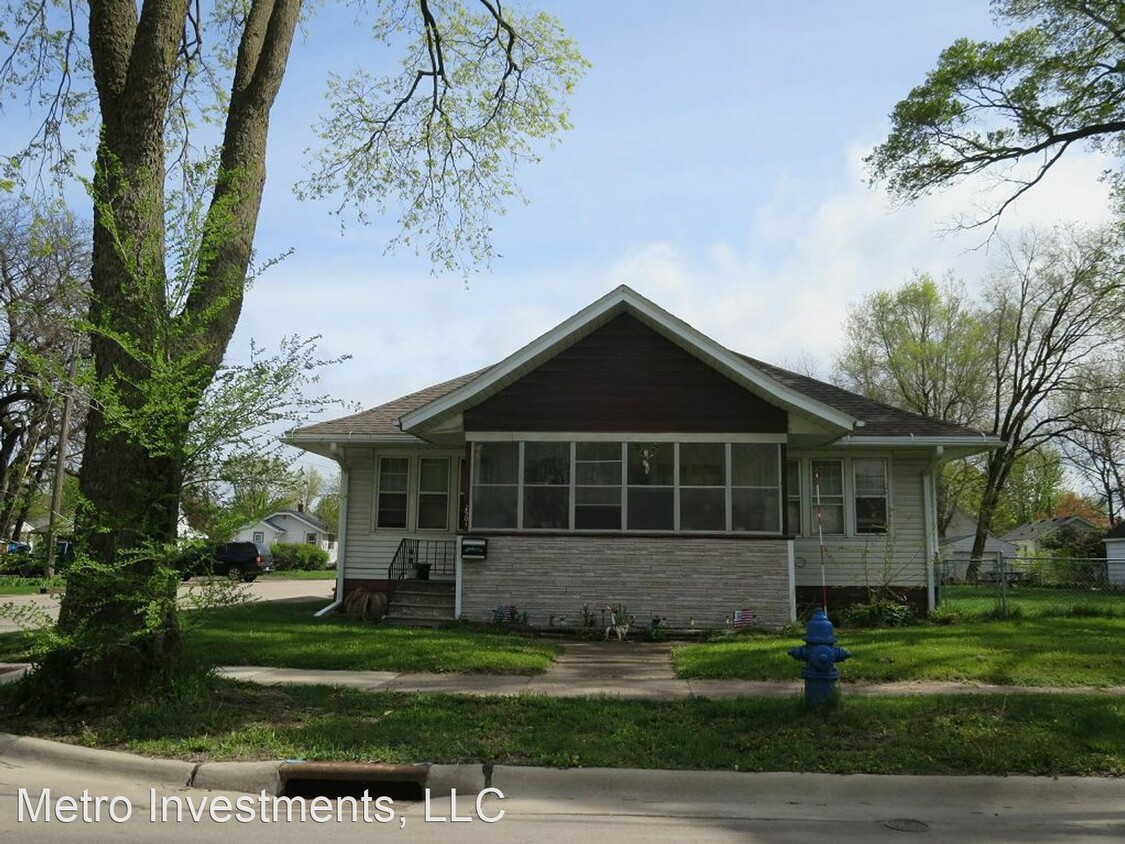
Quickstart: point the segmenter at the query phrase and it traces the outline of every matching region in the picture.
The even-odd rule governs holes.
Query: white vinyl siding
[[[881,534],[856,534],[852,528],[847,535],[824,536],[825,578],[828,586],[879,586],[886,582],[902,585],[922,586],[926,585],[926,566],[923,476],[929,464],[914,451],[877,455],[886,461],[888,473],[888,532]],[[806,485],[802,505],[807,529],[794,540],[796,584],[800,586],[820,585],[820,549],[817,537],[812,489]],[[811,476],[810,465],[812,459],[822,459],[818,456],[793,455],[802,463],[802,481],[808,485]],[[854,523],[850,480],[846,508],[849,527]],[[851,459],[864,459],[867,455],[845,458],[845,477],[851,476]]]

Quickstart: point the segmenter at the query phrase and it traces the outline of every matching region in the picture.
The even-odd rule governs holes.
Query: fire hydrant
[[[805,645],[792,648],[787,652],[795,659],[806,663],[800,674],[805,679],[804,702],[807,709],[818,709],[828,705],[831,700],[839,674],[836,664],[849,658],[851,654],[847,649],[834,646],[838,639],[834,636],[833,627],[823,609],[817,609],[809,620],[804,639]]]

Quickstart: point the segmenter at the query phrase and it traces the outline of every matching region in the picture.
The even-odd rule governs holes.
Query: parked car
[[[193,576],[208,575],[225,575],[233,581],[253,582],[259,575],[273,571],[273,558],[268,548],[262,544],[246,541],[196,547],[174,559],[173,563],[185,581]]]

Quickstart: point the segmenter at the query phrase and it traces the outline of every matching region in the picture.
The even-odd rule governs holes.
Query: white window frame
[[[789,503],[794,501],[797,505],[797,513],[798,523],[795,529],[793,525],[788,525],[790,532],[795,536],[805,535],[807,524],[804,505],[804,498],[805,483],[804,476],[804,460],[798,457],[787,456],[785,461],[786,483],[786,492],[784,505],[787,516]],[[797,487],[795,491],[788,486],[788,465],[791,462],[796,464],[796,475]]]
[[[372,521],[373,531],[392,531],[409,532],[411,525],[411,514],[410,510],[411,498],[412,458],[408,455],[389,453],[384,453],[375,455],[374,468],[375,475],[374,484]],[[381,468],[383,460],[406,460],[406,489],[402,491],[388,491],[388,494],[404,494],[406,498],[405,524],[401,526],[384,526],[379,523],[379,497],[382,493],[382,475]]]
[[[839,537],[854,535],[854,530],[850,530],[851,526],[849,511],[849,475],[847,463],[843,457],[810,457],[809,462],[809,510],[810,514],[809,535],[817,536],[822,532],[824,536]],[[820,494],[820,506],[841,506],[841,533],[831,533],[824,531],[818,516],[818,505],[814,463],[837,463],[840,467],[841,489],[838,503],[825,501],[824,493]]]
[[[260,544],[264,544],[265,540],[265,535],[264,531],[254,531],[252,534],[252,542]]]

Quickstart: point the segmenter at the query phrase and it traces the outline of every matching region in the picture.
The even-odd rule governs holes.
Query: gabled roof
[[[242,530],[250,529],[255,524],[265,523],[276,530],[282,532],[287,531],[283,524],[274,520],[280,516],[294,518],[321,532],[327,532],[328,525],[314,514],[290,509],[284,510],[276,511],[251,524],[245,525]]]
[[[940,422],[872,400],[830,384],[729,350],[625,286],[621,286],[495,365],[437,384],[358,414],[299,428],[283,438],[291,444],[312,449],[318,444],[418,442],[429,427],[434,427],[499,391],[620,314],[630,314],[748,390],[826,430],[839,444],[949,446],[971,453],[997,445],[999,439],[955,424]]]
[[[1063,528],[1069,528],[1082,532],[1092,532],[1098,530],[1097,526],[1079,516],[1069,516],[1038,520],[1017,526],[1002,536],[1005,541],[1012,542],[1041,539],[1052,533]]]
[[[639,320],[740,385],[776,405],[809,418],[838,434],[853,430],[856,420],[848,414],[778,382],[713,340],[626,286],[622,285],[487,370],[474,379],[439,398],[404,414],[400,421],[402,430],[417,434],[496,393],[619,315],[626,313]]]

